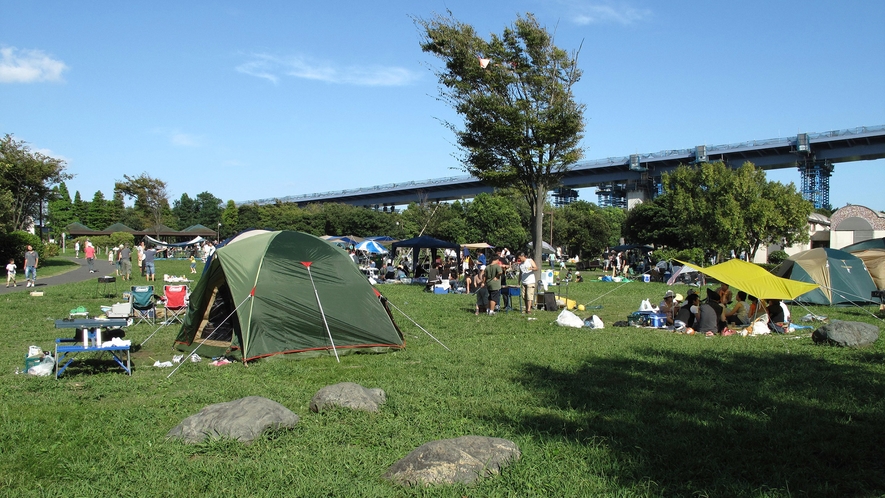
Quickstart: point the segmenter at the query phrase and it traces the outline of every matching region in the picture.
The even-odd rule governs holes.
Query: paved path
[[[18,275],[18,286],[14,287],[6,288],[4,279],[4,286],[0,286],[0,295],[15,292],[37,290],[43,290],[54,285],[92,280],[104,275],[113,275],[115,270],[106,260],[102,260],[96,259],[94,266],[96,269],[96,273],[90,273],[86,264],[86,260],[82,258],[71,258],[70,260],[80,265],[79,267],[65,273],[49,277],[40,278],[40,269],[38,268],[36,285],[34,288],[26,287],[26,283],[23,272]]]

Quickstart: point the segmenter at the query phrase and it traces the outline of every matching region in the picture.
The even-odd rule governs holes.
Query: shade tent
[[[545,241],[542,241],[542,252],[547,253],[555,253],[556,249],[549,243]],[[528,248],[533,249],[533,242],[530,242],[527,244]]]
[[[355,247],[356,250],[367,252],[373,254],[385,254],[389,251],[379,243],[373,240],[363,240],[362,242],[358,243]]]
[[[639,244],[626,244],[622,245],[616,246],[611,249],[617,252],[632,250],[638,249],[644,252],[649,252],[654,250],[654,248],[650,246]]]
[[[756,265],[739,259],[733,259],[722,263],[708,267],[700,267],[679,261],[682,265],[694,268],[708,276],[760,299],[774,299],[791,300],[818,288],[817,283],[810,283],[800,282],[776,276]]]
[[[481,242],[479,243],[475,243],[463,244],[460,246],[461,248],[474,249],[485,249],[492,248],[496,247],[485,242]]]
[[[435,255],[436,249],[453,249],[457,254],[457,263],[459,267],[461,258],[460,249],[460,245],[454,243],[441,240],[426,235],[400,241],[393,243],[391,247],[394,252],[399,248],[413,248],[414,254],[412,259],[413,263],[413,272],[417,269],[418,263],[417,253],[421,249],[430,249]]]
[[[207,240],[199,236],[187,242],[173,243],[164,242],[153,238],[149,236],[145,236],[144,239],[150,243],[157,246],[162,247],[175,247],[179,248],[191,246],[202,242]]]
[[[199,343],[198,354],[211,357],[226,354],[249,360],[282,353],[309,355],[341,354],[348,351],[381,352],[404,347],[403,338],[380,295],[368,282],[346,252],[312,235],[289,231],[254,231],[239,235],[217,250],[192,292],[183,325],[175,341],[175,348],[189,352]]]
[[[846,252],[829,248],[817,248],[801,252],[790,257],[773,270],[773,274],[799,281],[819,283],[820,288],[798,297],[795,301],[802,303],[828,305],[874,303],[870,293],[877,289],[863,261],[856,256]]]

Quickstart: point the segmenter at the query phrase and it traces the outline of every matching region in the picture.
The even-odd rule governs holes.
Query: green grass
[[[72,258],[59,257],[55,258],[51,258],[41,261],[38,270],[38,278],[43,278],[61,274],[77,269],[79,266]],[[20,281],[24,280],[24,269],[20,267],[19,271],[20,277]]]
[[[554,313],[538,312],[531,321],[516,312],[474,317],[472,296],[427,294],[417,286],[378,286],[389,300],[452,349],[448,352],[398,312],[392,311],[407,339],[407,349],[396,353],[303,360],[280,356],[252,363],[216,367],[187,363],[167,381],[170,370],[151,367],[155,360],[170,360],[176,327],[162,328],[133,358],[135,369],[130,378],[106,362],[91,369],[71,370],[60,379],[12,375],[32,343],[49,350],[59,333],[52,322],[80,304],[94,312],[114,299],[94,299],[94,281],[49,288],[41,299],[19,292],[0,297],[0,324],[6,336],[0,348],[3,405],[0,409],[0,495],[17,496],[222,496],[879,496],[885,494],[885,435],[885,348],[880,341],[870,348],[856,350],[814,346],[808,333],[781,336],[708,338],[644,329],[611,327],[647,298],[657,304],[667,287],[660,283],[599,283],[571,284],[568,294],[580,303],[604,306],[578,314],[597,313],[607,325],[603,330],[557,328]],[[471,486],[402,489],[379,478],[392,463],[426,441],[471,434],[510,438],[520,446],[523,458],[496,477]],[[264,436],[250,446],[224,440],[193,446],[164,440],[168,430],[206,405],[251,395],[264,396],[284,404],[302,417],[296,429]],[[389,400],[378,414],[337,410],[318,415],[307,410],[311,397],[323,386],[345,380],[386,390]],[[811,308],[817,314],[881,325],[872,308]],[[187,261],[159,261],[157,273],[188,274]],[[155,329],[143,324],[128,329],[127,336],[137,344]],[[795,317],[808,312],[794,307]]]

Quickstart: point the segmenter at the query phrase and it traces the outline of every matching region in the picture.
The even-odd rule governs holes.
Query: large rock
[[[299,417],[281,404],[263,397],[251,396],[232,401],[207,406],[198,413],[189,417],[167,433],[167,438],[179,438],[188,443],[199,443],[208,438],[230,438],[249,443],[267,430],[275,430],[294,427],[299,421]]]
[[[812,333],[812,338],[815,343],[830,344],[845,347],[859,347],[871,345],[879,338],[879,329],[877,326],[860,322],[834,320],[828,324],[821,326]]]
[[[317,413],[331,407],[343,407],[372,412],[377,412],[386,401],[386,393],[380,388],[369,389],[354,383],[345,382],[322,388],[315,394],[310,403],[310,410]]]
[[[469,484],[480,478],[496,475],[512,461],[518,460],[521,455],[519,448],[514,442],[505,439],[480,436],[464,436],[458,438],[433,441],[420,446],[390,467],[384,475],[385,478],[402,485],[423,485],[460,483]]]

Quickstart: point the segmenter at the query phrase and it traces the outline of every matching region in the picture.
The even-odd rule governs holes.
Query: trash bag
[[[649,299],[644,299],[641,303],[639,309],[639,311],[654,311],[654,307],[650,303]]]
[[[604,323],[597,315],[593,315],[584,320],[584,326],[590,328],[596,329],[600,329],[604,328]]]
[[[27,373],[31,375],[40,376],[46,376],[51,375],[55,367],[55,362],[54,358],[50,355],[45,355],[40,363],[28,369]]]
[[[556,320],[557,325],[576,328],[584,328],[584,321],[579,317],[572,312],[568,310],[563,310],[559,315]]]

